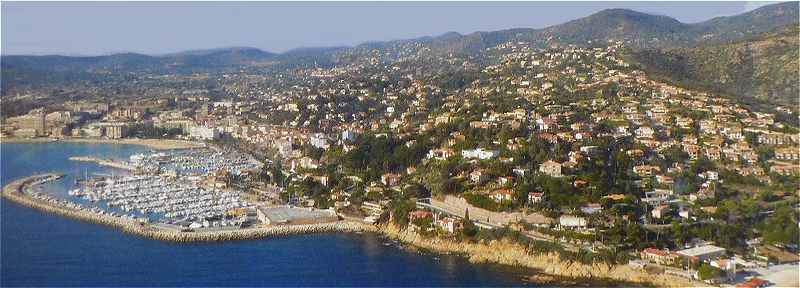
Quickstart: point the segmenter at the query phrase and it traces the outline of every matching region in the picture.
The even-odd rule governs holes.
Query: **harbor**
[[[85,186],[69,191],[70,195],[85,198],[93,202],[104,201],[110,207],[118,207],[127,212],[136,211],[145,214],[155,214],[167,219],[179,219],[183,221],[197,221],[202,222],[209,219],[219,219],[225,217],[227,212],[237,209],[253,209],[254,205],[242,201],[236,193],[217,189],[209,189],[203,188],[189,181],[156,175],[134,175],[118,177],[103,177],[92,179]],[[225,220],[220,222],[221,226],[239,225],[244,221],[240,219],[229,221]]]
[[[255,205],[242,200],[236,190],[224,188],[224,176],[229,175],[246,175],[261,164],[243,154],[211,148],[197,148],[160,151],[152,151],[131,155],[128,161],[81,156],[68,158],[73,161],[93,162],[103,166],[127,170],[130,174],[122,175],[87,175],[82,179],[76,180],[73,188],[69,190],[68,195],[87,200],[91,203],[103,203],[105,207],[119,210],[126,217],[141,216],[149,221],[153,221],[171,229],[231,228],[240,228],[255,224],[256,218],[246,216],[255,214]]]
[[[18,179],[4,186],[2,192],[4,198],[19,204],[45,212],[88,222],[109,226],[131,234],[158,240],[174,242],[208,242],[253,239],[296,234],[336,232],[368,232],[378,230],[374,226],[358,222],[344,221],[310,224],[265,226],[228,230],[217,230],[193,231],[169,229],[162,226],[147,223],[146,219],[112,214],[98,208],[92,208],[77,204],[41,193],[30,191],[36,185],[58,179],[59,174],[47,173]]]
[[[84,162],[119,169],[106,172],[64,174],[60,172],[42,173],[13,181],[3,187],[3,197],[26,206],[59,215],[118,228],[125,232],[155,239],[178,242],[209,241],[219,241],[257,238],[298,233],[372,231],[375,227],[358,222],[344,221],[332,210],[297,207],[286,205],[272,205],[244,200],[240,191],[227,185],[226,178],[232,176],[247,177],[262,164],[245,154],[213,147],[142,151],[123,158],[106,158],[91,156],[69,156],[69,161]],[[64,182],[66,178],[72,179],[63,186],[71,187],[64,193],[57,193],[47,189],[49,184],[60,181]]]

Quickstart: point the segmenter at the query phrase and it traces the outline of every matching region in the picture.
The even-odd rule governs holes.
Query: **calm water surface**
[[[369,234],[320,234],[220,243],[175,244],[136,237],[102,226],[46,214],[2,200],[0,204],[1,247],[0,286],[333,286],[519,286],[522,271],[497,265],[471,265],[462,257],[419,254],[402,249],[377,236]],[[0,181],[4,184],[14,179],[41,172],[60,171],[68,174],[66,179],[49,186],[47,191],[64,198],[73,176],[88,173],[112,173],[112,171],[94,164],[69,161],[67,157],[87,155],[120,158],[148,150],[143,146],[126,145],[74,143],[42,143],[32,144],[2,143],[0,147]]]

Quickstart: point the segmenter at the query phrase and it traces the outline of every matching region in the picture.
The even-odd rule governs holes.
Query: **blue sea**
[[[157,241],[131,235],[103,226],[50,215],[2,200],[0,223],[0,286],[300,286],[520,286],[525,270],[497,265],[475,265],[458,256],[412,252],[376,235],[339,233],[304,235],[234,242],[181,244]],[[58,171],[68,174],[66,178],[48,187],[47,191],[61,197],[69,197],[66,192],[75,177],[90,173],[120,173],[91,163],[80,163],[68,160],[70,156],[92,155],[108,158],[126,158],[130,155],[149,150],[144,146],[55,142],[51,143],[0,143],[0,181],[4,184],[14,179],[38,173]]]

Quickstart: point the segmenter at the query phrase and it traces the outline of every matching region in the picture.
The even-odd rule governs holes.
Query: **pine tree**
[[[471,220],[470,221],[468,207],[467,209],[466,207],[465,212],[463,227],[463,235],[467,237],[472,237],[476,235],[477,234],[477,230],[473,222]]]

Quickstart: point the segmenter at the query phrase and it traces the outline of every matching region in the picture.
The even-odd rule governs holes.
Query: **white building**
[[[571,228],[584,228],[587,226],[587,222],[585,218],[569,215],[562,215],[559,219],[559,223],[562,227]]]
[[[726,254],[726,249],[712,245],[703,245],[697,247],[676,251],[677,254],[693,259],[703,262],[708,260],[715,259]]]
[[[560,177],[562,176],[561,171],[562,166],[560,163],[550,160],[548,160],[540,165],[539,170],[539,172],[543,173],[552,177]]]
[[[194,126],[189,129],[189,137],[202,140],[213,140],[219,138],[219,131],[215,128],[211,127],[199,126]]]
[[[462,157],[467,159],[476,158],[483,160],[490,159],[498,156],[499,155],[499,151],[491,150],[486,150],[482,148],[477,148],[479,149],[474,149],[462,150]]]
[[[310,145],[314,146],[314,147],[322,149],[326,149],[329,147],[328,140],[326,135],[322,133],[316,133],[312,135],[311,136],[309,140]]]
[[[341,139],[344,141],[351,141],[351,142],[356,140],[356,136],[357,137],[355,132],[351,130],[343,130],[341,134]]]

